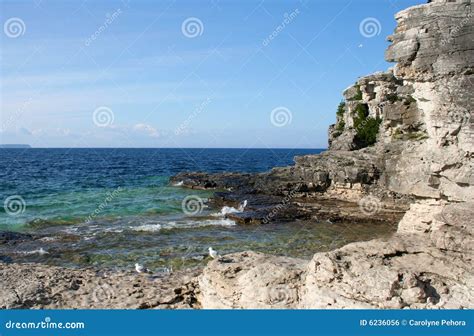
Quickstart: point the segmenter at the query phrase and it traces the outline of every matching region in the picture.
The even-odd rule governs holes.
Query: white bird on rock
[[[248,201],[246,200],[245,200],[239,204],[238,210],[239,212],[243,212],[245,209],[247,205]]]
[[[218,254],[215,250],[214,251],[212,247],[209,247],[209,256],[214,259],[218,258]]]
[[[150,274],[152,273],[149,269],[144,266],[137,263],[135,263],[135,269],[137,273],[146,273]]]

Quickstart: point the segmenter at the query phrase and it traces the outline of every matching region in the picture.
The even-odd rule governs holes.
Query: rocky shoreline
[[[372,221],[398,222],[398,231],[390,238],[354,243],[330,252],[316,253],[311,260],[272,256],[249,251],[229,255],[209,263],[204,269],[157,278],[121,272],[106,275],[92,269],[76,270],[33,264],[0,263],[0,307],[9,308],[339,308],[474,308],[473,248],[474,244],[474,120],[472,113],[474,98],[474,26],[470,0],[438,0],[406,9],[396,15],[397,29],[388,39],[391,43],[386,53],[386,60],[398,63],[393,69],[361,78],[344,92],[344,100],[337,111],[337,121],[329,130],[329,150],[321,154],[297,157],[294,166],[277,168],[262,174],[224,174],[182,173],[172,178],[171,183],[178,183],[188,189],[215,189],[213,204],[235,206],[244,200],[249,202],[244,212],[227,215],[241,225],[260,225],[291,220]]]
[[[188,187],[217,187],[229,190],[216,196],[224,201],[242,193],[261,195],[294,196],[286,210],[317,218],[321,214],[308,209],[307,204],[313,202],[329,216],[342,216],[337,207],[325,208],[321,200],[355,203],[362,209],[361,213],[377,220],[386,218],[387,210],[392,214],[406,211],[399,223],[397,232],[391,239],[354,243],[328,253],[317,253],[309,263],[300,260],[267,256],[248,252],[231,256],[232,263],[211,262],[199,279],[200,303],[207,308],[474,308],[474,275],[473,271],[474,195],[474,120],[472,114],[474,95],[474,56],[473,52],[474,28],[470,0],[446,1],[440,0],[409,8],[396,15],[398,25],[393,35],[388,38],[392,43],[386,53],[386,60],[398,63],[393,70],[361,78],[344,92],[344,102],[339,106],[336,124],[329,128],[329,151],[320,155],[297,157],[295,166],[275,169],[265,174],[241,177],[233,175],[232,179],[247,180],[244,192],[230,182],[223,183],[221,176],[186,175],[176,176]],[[351,215],[360,217],[355,210]]]

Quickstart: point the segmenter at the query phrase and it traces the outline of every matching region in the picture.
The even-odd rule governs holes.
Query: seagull
[[[214,248],[210,247],[209,248],[209,256],[214,259],[218,258],[218,255],[216,251],[212,249]]]
[[[152,273],[149,269],[144,266],[137,263],[135,263],[135,269],[137,273],[148,273],[148,274]]]
[[[38,251],[38,254],[42,255],[49,254],[49,252],[48,252],[42,248],[41,247]]]
[[[246,201],[248,200],[245,200],[239,204],[238,210],[239,212],[243,212],[245,210],[245,206],[246,207],[248,202]]]

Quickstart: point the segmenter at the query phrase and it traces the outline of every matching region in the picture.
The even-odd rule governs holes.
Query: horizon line
[[[7,148],[1,147],[7,144],[0,144],[0,149],[23,149],[21,150],[30,149],[245,149],[249,150],[256,149],[286,149],[290,150],[295,149],[321,150],[325,150],[328,148],[304,147],[30,147],[16,148],[10,147],[12,148]]]

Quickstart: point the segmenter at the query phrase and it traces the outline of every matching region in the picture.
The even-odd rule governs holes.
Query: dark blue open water
[[[309,257],[314,251],[355,239],[349,237],[346,228],[324,223],[300,223],[259,226],[239,226],[219,215],[219,209],[204,209],[201,213],[190,216],[182,211],[182,200],[188,196],[196,196],[205,200],[213,194],[208,191],[188,190],[168,184],[169,177],[182,171],[227,172],[262,172],[277,166],[292,165],[294,156],[318,153],[322,150],[296,149],[27,149],[0,149],[0,199],[4,206],[0,206],[0,230],[20,231],[44,235],[43,239],[23,243],[14,247],[0,246],[0,255],[6,254],[15,261],[31,261],[72,266],[98,265],[128,268],[136,262],[144,262],[153,267],[171,266],[175,268],[203,263],[202,257],[211,245],[221,253],[250,249],[273,253]],[[48,254],[34,253],[41,248]]]

